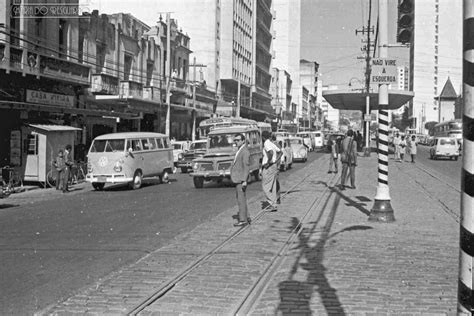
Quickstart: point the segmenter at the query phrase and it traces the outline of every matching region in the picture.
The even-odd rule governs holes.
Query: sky
[[[360,41],[367,38],[362,33],[356,34],[356,29],[361,30],[363,26],[367,26],[369,7],[369,1],[372,1],[371,25],[375,27],[377,19],[378,0],[302,0],[301,31],[301,58],[310,61],[315,61],[320,65],[319,76],[324,85],[348,86],[349,82],[354,86],[358,87],[364,81],[365,61],[356,57],[364,57],[365,53],[360,48],[365,44]],[[80,0],[81,6],[87,6],[90,10],[98,9],[100,13],[110,14],[119,12],[130,13],[150,26],[155,24],[160,14],[160,2],[166,3],[168,7],[171,0]],[[397,0],[389,0],[389,43],[395,43],[396,24]],[[400,64],[405,64],[408,57],[408,48],[389,48],[389,57],[398,59]]]

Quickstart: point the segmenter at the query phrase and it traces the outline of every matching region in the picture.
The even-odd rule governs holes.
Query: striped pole
[[[374,200],[374,204],[369,216],[369,221],[387,222],[391,222],[395,221],[394,212],[391,206],[388,181],[388,112],[387,110],[389,102],[388,89],[388,84],[381,84],[379,88],[378,143],[378,181],[377,192]],[[379,58],[387,58],[388,54],[388,0],[379,0]]]
[[[464,10],[463,51],[464,55],[463,68],[463,98],[464,102],[463,119],[463,166],[461,178],[461,190],[462,188],[461,207],[460,238],[460,254],[458,288],[458,315],[470,315],[474,314],[474,297],[473,286],[474,282],[473,273],[474,241],[474,0],[464,0]]]

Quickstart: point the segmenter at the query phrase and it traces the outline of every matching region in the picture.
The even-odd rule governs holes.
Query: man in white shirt
[[[401,139],[399,133],[396,133],[394,137],[393,138],[393,142],[395,158],[396,161],[400,161],[400,145]]]
[[[280,160],[282,152],[281,152],[280,148],[271,141],[271,133],[267,131],[262,131],[262,137],[264,141],[263,147],[262,170],[262,188],[266,196],[266,202],[265,209],[268,205],[270,207],[269,211],[277,211],[276,205],[279,198],[279,194],[277,186],[277,181],[278,171],[277,162]]]

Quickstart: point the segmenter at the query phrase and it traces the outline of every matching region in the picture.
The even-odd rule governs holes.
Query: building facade
[[[423,128],[423,122],[420,122],[420,117],[424,117],[426,122],[439,120],[439,105],[437,99],[447,79],[451,78],[454,87],[461,87],[462,81],[462,36],[455,36],[462,33],[462,1],[438,0],[416,0],[414,14],[414,34],[410,50],[410,90],[414,92],[414,97],[410,104],[410,110],[413,128]]]
[[[303,102],[302,111],[302,115],[300,121],[306,122],[302,125],[313,128],[319,124],[315,123],[319,121],[320,118],[316,115],[320,111],[317,108],[317,103],[314,101],[317,99],[318,91],[318,79],[319,65],[317,62],[313,62],[302,59],[300,61],[300,82],[302,87],[307,89],[309,94],[307,108]]]
[[[303,94],[300,79],[301,42],[301,0],[273,0],[273,5],[275,13],[274,20],[274,26],[275,38],[273,41],[273,49],[275,52],[273,62],[273,67],[287,71],[290,75],[292,79],[292,90],[293,102],[297,107],[297,117],[294,122],[297,123],[298,118],[302,116],[303,111],[301,99]]]

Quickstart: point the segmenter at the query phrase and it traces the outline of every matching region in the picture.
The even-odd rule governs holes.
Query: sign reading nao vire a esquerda
[[[389,84],[397,82],[397,61],[394,59],[383,59],[380,58],[376,59],[372,59],[371,64],[371,77],[370,79],[371,83],[380,84]]]

